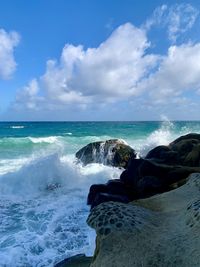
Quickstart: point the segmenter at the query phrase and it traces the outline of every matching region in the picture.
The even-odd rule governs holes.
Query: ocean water
[[[113,138],[119,138],[124,140],[136,150],[143,157],[149,150],[157,145],[167,144],[179,136],[192,132],[200,133],[200,122],[171,122],[166,119],[162,122],[18,122],[0,123],[0,267],[36,267],[52,266],[67,257],[80,253],[86,253],[86,255],[93,255],[95,233],[86,224],[89,208],[86,204],[87,195],[90,185],[94,183],[103,183],[110,179],[119,178],[121,171],[119,169],[98,164],[92,164],[84,167],[75,160],[75,152],[88,143]]]

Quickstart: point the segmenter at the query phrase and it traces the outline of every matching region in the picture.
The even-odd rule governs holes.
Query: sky
[[[0,0],[0,121],[103,121],[107,120],[116,121],[160,120],[165,117],[171,120],[200,120],[200,0],[189,1],[127,0]]]

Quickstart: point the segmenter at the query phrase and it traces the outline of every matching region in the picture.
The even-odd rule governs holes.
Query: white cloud
[[[196,92],[199,90],[200,86],[200,43],[195,44],[186,44],[179,46],[171,46],[168,50],[168,54],[165,56],[160,64],[159,69],[147,78],[142,80],[138,87],[142,89],[149,94],[149,95],[155,102],[162,103],[166,102],[170,99],[181,96],[185,91],[192,92]]]
[[[47,68],[45,73],[39,80],[40,92],[38,88],[37,94],[43,95],[43,101],[46,102],[46,106],[77,104],[83,107],[95,101],[102,102],[112,102],[118,100],[126,99],[137,94],[136,85],[149,71],[157,62],[159,57],[152,55],[146,55],[146,50],[149,46],[146,36],[145,31],[135,27],[132,24],[128,23],[117,28],[105,42],[101,43],[99,47],[95,48],[89,48],[86,50],[81,46],[75,46],[68,44],[64,46],[61,56],[60,61],[50,60],[47,63]],[[17,103],[23,98],[24,103],[34,102],[33,106],[37,107],[37,98],[28,92],[30,90],[32,93],[32,86],[30,85],[17,95]],[[38,102],[40,105],[41,96]]]
[[[168,28],[168,33],[169,39],[174,43],[180,34],[184,33],[190,29],[191,29],[194,24],[199,13],[199,11],[195,8],[189,4],[179,4],[181,5],[176,5],[173,7],[169,9],[168,22],[169,23]]]
[[[194,7],[192,5],[183,3],[184,4],[176,4],[169,7],[167,5],[163,5],[155,9],[152,15],[146,22],[143,26],[146,30],[150,30],[153,26],[159,26],[166,28],[169,40],[173,43],[175,43],[178,37],[182,34],[186,32],[191,29],[195,22],[199,14],[199,11]]]
[[[181,45],[171,45],[165,55],[151,54],[149,49],[151,46],[147,36],[147,30],[156,25],[164,23],[167,27],[169,36],[172,41],[175,41],[179,34],[191,28],[195,21],[197,14],[196,9],[189,5],[182,4],[169,7],[164,5],[155,10],[153,17],[148,20],[146,24],[139,28],[129,23],[120,26],[112,33],[108,39],[103,42],[96,48],[92,48],[84,49],[83,45],[75,46],[71,44],[66,44],[63,49],[59,60],[51,60],[47,61],[45,73],[40,77],[31,81],[28,85],[18,92],[14,105],[14,109],[30,111],[32,115],[34,111],[43,114],[48,114],[48,111],[56,112],[61,110],[65,111],[62,115],[76,113],[75,120],[79,115],[79,111],[86,114],[84,118],[89,118],[96,119],[98,115],[104,114],[104,119],[110,117],[117,113],[122,120],[121,114],[130,114],[130,108],[133,114],[151,113],[155,119],[160,113],[165,114],[167,110],[171,115],[180,112],[187,115],[186,107],[196,108],[194,114],[198,114],[199,106],[196,104],[198,99],[194,99],[200,92],[200,43],[193,43],[189,42]],[[101,114],[91,114],[99,108]],[[185,18],[181,19],[181,12],[184,14]],[[193,98],[189,96],[193,94]]]
[[[15,70],[17,65],[14,58],[14,48],[18,45],[20,38],[18,33],[14,32],[7,32],[3,29],[0,29],[0,78],[3,79],[9,79]]]

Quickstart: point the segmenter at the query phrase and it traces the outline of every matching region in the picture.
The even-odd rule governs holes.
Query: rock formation
[[[111,140],[95,142],[87,145],[81,149],[76,153],[76,157],[85,165],[89,164],[90,163],[103,163],[101,164],[117,167],[121,167],[126,168],[128,162],[131,157],[136,157],[136,154],[134,150],[123,141],[118,139],[111,139]]]
[[[110,267],[200,267],[200,261],[200,173],[190,175],[186,184],[174,190],[145,199],[138,200],[127,204],[116,202],[111,202],[103,203],[92,209],[87,221],[90,226],[95,229],[97,234],[96,243],[96,248],[91,267],[109,266]]]
[[[129,160],[125,170],[121,175],[119,180],[113,182],[109,181],[106,185],[92,185],[88,197],[88,203],[92,208],[100,203],[110,201],[117,201],[126,203],[136,199],[149,197],[153,195],[169,191],[185,183],[187,178],[191,173],[200,172],[200,134],[188,134],[177,139],[167,146],[159,146],[151,150],[144,159],[140,158],[141,159],[136,158],[134,153]]]

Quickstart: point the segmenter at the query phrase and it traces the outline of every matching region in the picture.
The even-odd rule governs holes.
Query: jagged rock
[[[123,141],[118,139],[112,139],[104,142],[103,141],[91,143],[87,145],[81,149],[76,153],[76,157],[85,165],[89,164],[90,163],[101,163],[105,165],[107,165],[126,168],[128,162],[131,157],[136,157],[136,154],[134,150]]]
[[[112,267],[190,267],[200,267],[200,240],[199,236],[200,232],[200,173],[192,174],[188,179],[187,183],[177,189],[145,199],[138,200],[128,204],[112,202],[103,203],[93,209],[88,217],[87,222],[91,227],[95,229],[97,234],[96,243],[96,248],[91,267],[107,266]]]

